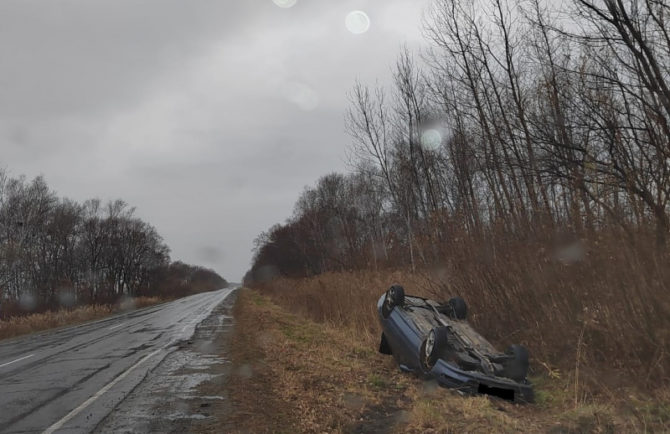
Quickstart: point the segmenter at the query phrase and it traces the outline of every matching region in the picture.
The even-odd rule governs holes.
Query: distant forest
[[[666,2],[623,0],[570,0],[558,3],[539,0],[435,0],[424,19],[425,47],[418,52],[401,49],[389,87],[357,83],[351,90],[347,124],[352,140],[349,152],[352,170],[349,174],[328,174],[302,193],[288,222],[275,225],[256,239],[254,260],[246,281],[261,280],[279,275],[297,277],[332,271],[397,267],[426,268],[466,254],[472,246],[479,256],[492,258],[510,251],[512,245],[537,246],[537,250],[572,241],[603,247],[603,237],[613,240],[612,251],[650,247],[656,258],[665,258],[668,243],[670,184],[670,38],[665,21],[670,15]],[[579,259],[582,246],[574,247]]]
[[[174,297],[221,288],[228,283],[213,270],[171,261],[168,247],[152,225],[134,216],[134,209],[119,199],[103,204],[98,198],[81,203],[58,197],[41,176],[29,181],[23,177],[13,178],[0,171],[0,319],[15,315],[92,303],[113,303],[121,297],[151,296]]]

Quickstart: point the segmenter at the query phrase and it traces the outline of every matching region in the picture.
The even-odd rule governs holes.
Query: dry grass
[[[548,249],[531,245],[476,249],[465,242],[442,266],[416,273],[396,271],[329,273],[303,279],[280,278],[259,286],[279,304],[300,315],[339,327],[345,327],[371,344],[379,337],[375,308],[377,298],[393,283],[401,283],[408,292],[444,301],[455,295],[463,296],[470,307],[469,319],[479,331],[502,350],[512,343],[522,343],[530,349],[535,372],[571,378],[573,400],[576,404],[588,399],[592,393],[618,395],[622,387],[644,392],[670,386],[670,288],[670,262],[644,249],[614,250],[616,242],[593,244],[577,241],[571,245]],[[578,252],[576,261],[562,256],[565,249]]]
[[[584,375],[584,394],[593,388],[615,390],[623,386],[635,386],[641,390],[654,389],[660,384],[670,385],[670,358],[667,353],[670,342],[670,262],[667,256],[656,254],[652,243],[639,239],[639,245],[634,247],[605,233],[593,241],[575,240],[539,244],[514,242],[480,245],[464,239],[443,266],[424,273],[427,281],[413,286],[443,299],[457,293],[467,299],[472,311],[471,321],[487,336],[502,346],[518,341],[529,347],[538,361],[565,371],[573,371],[576,365]],[[594,377],[600,384],[588,384]],[[581,399],[582,392],[578,390],[575,399]],[[626,378],[635,378],[632,383],[626,384]],[[608,381],[620,376],[622,381]]]
[[[158,297],[139,297],[124,299],[114,305],[89,305],[76,307],[76,308],[59,310],[14,317],[0,321],[0,339],[4,339],[64,326],[74,325],[101,318],[123,311],[127,311],[157,304],[166,301]]]
[[[411,379],[401,374],[383,357],[360,341],[351,339],[345,330],[325,326],[289,313],[256,292],[241,289],[235,309],[235,327],[231,349],[234,368],[229,386],[234,411],[224,432],[304,432],[313,433],[332,432],[370,432],[373,426],[386,428],[403,422],[405,414],[398,405],[402,403],[404,393],[411,383]],[[379,369],[370,369],[371,362],[377,364]],[[358,430],[362,426],[368,426],[365,431]]]
[[[72,325],[104,317],[114,313],[113,307],[109,305],[91,305],[74,308],[70,310],[62,310],[58,311],[33,314],[25,316],[11,318],[0,322],[0,339],[3,339],[68,325]]]
[[[417,392],[410,398],[414,405],[407,409],[409,418],[424,429],[440,428],[461,431],[454,427],[454,415],[474,423],[468,427],[496,427],[497,431],[541,431],[553,429],[576,432],[621,431],[643,432],[655,429],[670,430],[670,394],[667,385],[655,378],[648,382],[649,369],[642,371],[642,376],[634,374],[644,362],[628,353],[617,355],[621,342],[635,341],[630,335],[634,322],[629,318],[621,317],[622,324],[609,329],[616,318],[603,316],[604,304],[609,300],[606,296],[601,299],[584,294],[584,311],[595,310],[585,302],[599,303],[599,319],[584,320],[584,316],[576,315],[570,320],[571,311],[555,305],[570,302],[555,295],[542,300],[525,293],[516,294],[517,299],[502,300],[481,290],[463,291],[463,274],[451,273],[451,284],[446,284],[440,270],[428,273],[376,272],[329,273],[305,279],[277,279],[262,286],[261,290],[275,303],[299,317],[323,324],[327,330],[335,330],[360,348],[376,349],[380,332],[375,307],[378,298],[391,283],[401,282],[409,293],[442,299],[454,294],[464,295],[469,302],[472,320],[477,328],[500,349],[512,342],[521,342],[531,349],[533,380],[536,384],[537,404],[527,409],[500,412],[486,397],[463,400],[440,399]],[[490,277],[481,269],[479,273],[471,275],[469,287],[473,288]],[[372,375],[381,368],[378,360],[368,367]],[[519,306],[524,302],[533,306],[528,313]],[[511,306],[518,311],[501,310],[501,306]],[[610,303],[607,311],[613,311],[618,304]],[[610,363],[601,363],[604,357],[611,357]],[[540,322],[538,312],[548,316]],[[445,392],[439,388],[438,396],[445,396]],[[662,368],[667,360],[659,358]],[[571,289],[563,294],[569,298]],[[553,308],[559,310],[548,315]],[[600,340],[595,340],[597,330]]]
[[[233,409],[224,432],[303,432],[307,433],[340,432],[452,433],[471,432],[645,432],[670,429],[669,406],[661,400],[635,398],[626,400],[626,406],[614,401],[573,404],[570,379],[541,376],[534,379],[538,384],[538,404],[522,406],[482,396],[462,397],[453,392],[399,371],[392,358],[376,353],[377,337],[357,327],[357,319],[342,313],[316,321],[303,315],[288,312],[302,310],[284,300],[279,307],[274,301],[284,299],[277,296],[289,288],[286,280],[281,288],[275,286],[271,297],[252,290],[241,290],[235,310],[236,323],[231,346],[233,367],[229,388]],[[308,292],[307,284],[304,280],[295,290]],[[333,318],[339,318],[349,326],[334,324]],[[334,275],[321,278],[333,279]]]

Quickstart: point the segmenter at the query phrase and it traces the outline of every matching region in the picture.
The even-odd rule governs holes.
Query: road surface
[[[44,432],[79,433],[92,431],[105,416],[126,397],[163,358],[194,333],[195,327],[211,313],[234,289],[223,289],[218,291],[194,295],[168,303],[118,315],[87,324],[0,342],[0,433]]]

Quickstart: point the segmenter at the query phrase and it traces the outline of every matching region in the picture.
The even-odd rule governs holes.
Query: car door
[[[422,341],[422,337],[414,323],[411,319],[411,312],[402,307],[395,307],[386,320],[385,334],[397,362],[410,370],[414,370],[420,367],[419,358],[419,349]]]

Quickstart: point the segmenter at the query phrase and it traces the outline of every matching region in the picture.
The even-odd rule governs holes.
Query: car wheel
[[[512,357],[505,361],[503,367],[504,367],[502,375],[505,377],[512,379],[518,382],[521,382],[525,380],[527,376],[529,365],[529,355],[528,351],[524,346],[515,344],[508,347],[504,353]]]
[[[433,367],[444,351],[448,344],[448,331],[447,327],[436,327],[431,330],[421,346],[421,356],[420,358],[425,369],[429,371]]]
[[[457,297],[452,298],[447,302],[439,306],[437,309],[439,312],[444,314],[448,317],[452,319],[465,320],[467,317],[467,305],[465,301],[462,297]]]
[[[392,351],[390,346],[384,333],[382,333],[379,348],[379,352],[382,354],[388,355],[392,355]]]
[[[382,313],[385,319],[389,316],[394,307],[404,304],[405,293],[403,287],[399,285],[392,285],[387,291],[383,307],[382,308]]]

